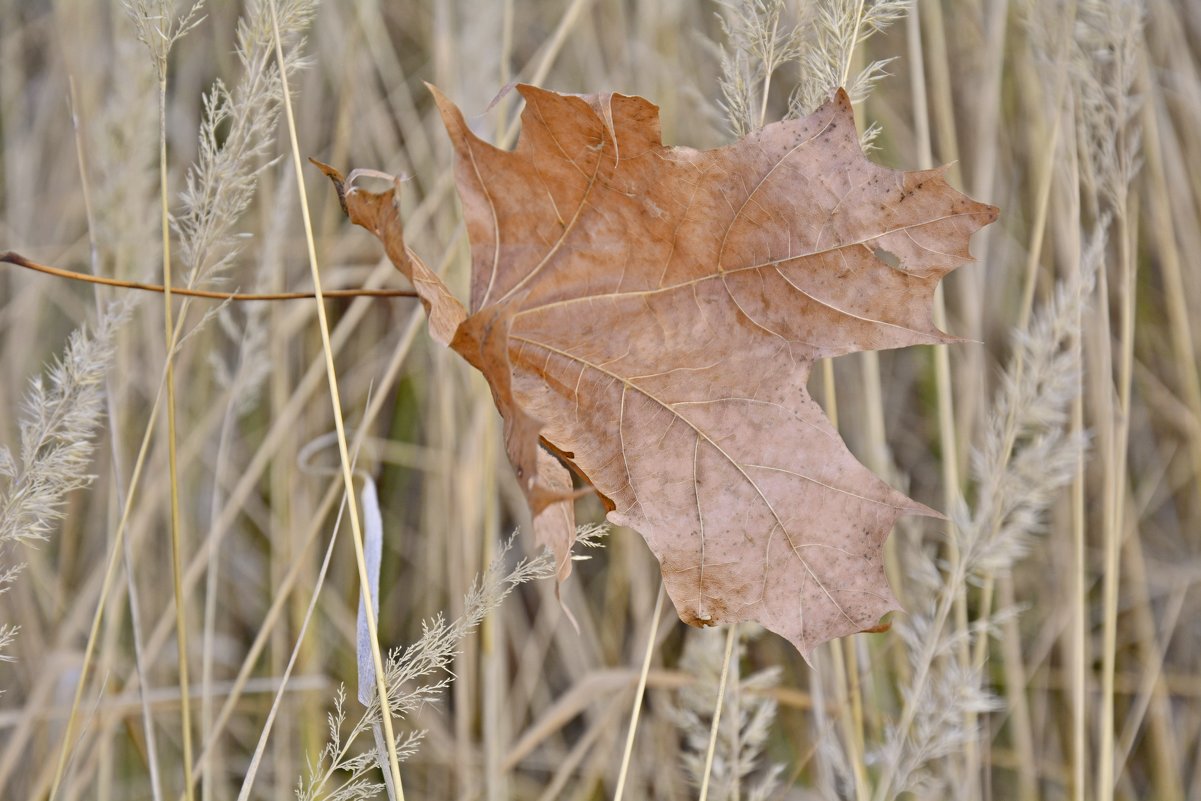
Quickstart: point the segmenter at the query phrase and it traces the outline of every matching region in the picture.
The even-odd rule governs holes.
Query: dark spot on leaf
[[[895,269],[899,268],[901,263],[899,257],[887,250],[877,247],[872,251],[875,257],[890,267]]]

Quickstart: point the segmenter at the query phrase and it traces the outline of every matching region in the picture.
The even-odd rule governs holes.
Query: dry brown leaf
[[[382,193],[363,192],[348,184],[342,173],[332,166],[310,159],[334,184],[342,208],[352,222],[369,230],[384,244],[386,253],[395,266],[413,283],[419,299],[428,313],[431,336],[440,344],[448,346],[466,315],[464,307],[440,278],[406,247],[403,235],[403,226],[399,211],[398,185]]]
[[[578,97],[520,85],[526,104],[515,151],[501,151],[475,137],[454,105],[433,90],[457,155],[456,176],[473,257],[470,314],[458,326],[450,345],[486,375],[505,422],[506,448],[536,514],[563,497],[563,484],[543,480],[538,437],[601,493],[613,522],[639,530],[660,562],[665,585],[682,619],[695,626],[753,620],[786,637],[805,655],[825,640],[874,627],[896,603],[884,575],[881,547],[898,515],[932,513],[886,485],[855,460],[805,388],[814,361],[852,351],[955,341],[933,326],[932,292],[943,275],[970,259],[969,237],[998,213],[949,187],[939,171],[901,173],[868,162],[860,149],[849,100],[843,91],[807,119],[775,123],[729,147],[704,151],[662,145],[656,107],[642,98],[614,95]],[[433,308],[450,300],[429,292]]]

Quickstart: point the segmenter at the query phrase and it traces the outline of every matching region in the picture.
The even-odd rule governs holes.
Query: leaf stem
[[[166,293],[166,286],[122,280],[80,273],[35,262],[12,251],[0,253],[0,262],[70,280],[121,288],[162,293]],[[244,293],[214,291],[173,287],[171,291],[173,295],[215,300],[242,302],[257,301],[277,301],[316,298],[316,292]],[[410,290],[355,289],[323,290],[323,296],[328,298],[379,297],[416,297],[416,291]]]

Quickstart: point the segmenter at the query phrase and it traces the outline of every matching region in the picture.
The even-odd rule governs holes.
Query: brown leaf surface
[[[825,640],[873,627],[896,603],[884,575],[881,546],[899,514],[932,512],[887,486],[855,460],[805,388],[814,361],[852,351],[955,341],[932,325],[931,299],[943,275],[969,259],[968,238],[998,213],[949,187],[940,171],[898,172],[869,163],[860,150],[849,101],[843,91],[807,119],[772,124],[729,147],[705,151],[661,144],[657,108],[642,98],[617,95],[578,97],[520,86],[526,104],[515,151],[500,151],[473,135],[455,106],[433,90],[457,154],[456,176],[473,255],[470,315],[459,325],[451,345],[487,376],[505,423],[506,447],[536,513],[563,494],[540,477],[538,436],[599,491],[616,523],[639,530],[660,562],[667,589],[681,617],[693,626],[753,620],[786,637],[805,655]]]
[[[575,541],[576,529],[574,506],[570,501],[553,502],[572,495],[573,486],[570,472],[560,461],[540,447],[537,460],[539,485],[549,494],[548,501],[534,517],[533,522],[535,541],[549,548],[556,558],[556,577],[560,583],[568,578],[572,570],[571,551]]]

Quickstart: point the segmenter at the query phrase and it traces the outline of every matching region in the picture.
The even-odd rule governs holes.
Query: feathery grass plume
[[[226,302],[216,308],[220,330],[236,350],[227,358],[215,349],[209,353],[209,362],[219,386],[232,390],[235,403],[234,413],[239,417],[249,413],[258,404],[264,384],[272,369],[268,353],[269,343],[269,304],[258,303],[241,305],[237,312]],[[287,219],[296,212],[287,190],[292,177],[280,178],[277,189],[279,200],[271,209],[270,222],[259,243],[257,258],[259,265],[255,285],[268,285],[274,266],[280,261],[288,228]]]
[[[1043,530],[1045,513],[1058,491],[1070,481],[1086,439],[1070,433],[1068,415],[1079,386],[1081,366],[1071,344],[1079,333],[1078,324],[1103,260],[1107,223],[1104,219],[1093,235],[1076,274],[1059,283],[1052,299],[1033,319],[1029,330],[1014,333],[1014,348],[979,446],[972,454],[975,505],[960,504],[950,512],[961,559],[944,571],[924,551],[907,553],[906,571],[918,612],[898,619],[895,629],[903,639],[912,669],[913,682],[902,688],[905,711],[899,724],[889,728],[878,757],[886,769],[875,798],[892,798],[904,792],[944,792],[954,779],[938,771],[937,758],[957,751],[979,733],[964,729],[965,712],[983,713],[995,708],[996,701],[986,689],[980,672],[963,669],[953,657],[961,643],[958,638],[988,636],[1011,610],[998,610],[957,635],[945,622],[957,592],[980,575],[1008,572],[1026,552],[1030,538]]]
[[[1042,515],[1058,489],[1070,479],[1079,452],[1087,443],[1066,433],[1070,405],[1078,391],[1082,367],[1068,345],[1078,335],[1077,322],[1092,292],[1103,258],[1108,219],[1102,220],[1090,242],[1077,277],[1060,282],[1048,306],[1034,318],[1028,331],[1014,331],[1014,350],[986,426],[983,443],[972,455],[972,470],[976,483],[975,509],[961,506],[951,511],[967,572],[1006,572],[1025,552],[1029,537],[1042,529]]]
[[[19,631],[19,626],[7,623],[4,623],[0,625],[0,662],[10,662],[14,659],[7,651],[14,641]],[[8,571],[6,570],[3,575],[0,575],[0,581],[7,580]]]
[[[107,88],[105,102],[87,127],[87,162],[92,179],[92,204],[97,265],[116,276],[146,280],[161,260],[158,244],[157,88],[153,62],[146,59],[139,44],[128,37],[115,37],[114,72]]]
[[[203,21],[204,17],[199,14],[205,0],[197,0],[181,15],[176,13],[174,0],[122,0],[122,4],[136,27],[138,39],[143,43],[150,53],[157,75],[160,81],[165,73],[169,52],[175,44]]]
[[[1115,301],[1112,313],[1100,315],[1093,334],[1102,345],[1097,370],[1101,382],[1092,395],[1101,438],[1100,542],[1103,556],[1101,569],[1100,706],[1098,717],[1097,797],[1110,799],[1124,760],[1116,735],[1117,706],[1116,675],[1119,652],[1119,614],[1127,507],[1136,335],[1136,300],[1138,292],[1137,223],[1130,211],[1129,197],[1132,180],[1139,167],[1140,130],[1133,115],[1139,104],[1132,93],[1142,39],[1143,5],[1135,0],[1112,0],[1106,3],[1082,1],[1074,34],[1070,74],[1078,98],[1077,121],[1082,134],[1081,169],[1086,213],[1113,216],[1116,244],[1112,269],[1103,274],[1100,295],[1104,302]],[[1150,728],[1150,749],[1163,753],[1175,738],[1167,724]],[[1138,626],[1140,650],[1159,652],[1155,659],[1163,659],[1164,647],[1144,622]],[[1158,760],[1155,781],[1157,793],[1170,797],[1182,794],[1161,784],[1180,769],[1165,766],[1169,760]],[[1135,591],[1135,619],[1154,620],[1145,586]],[[1166,720],[1162,701],[1152,719]],[[1129,731],[1137,729],[1140,714],[1126,724]],[[1135,557],[1136,570],[1141,570],[1142,555]],[[1143,545],[1136,541],[1131,546],[1140,553]]]
[[[0,445],[0,475],[6,486],[0,497],[0,594],[4,593],[25,566],[15,556],[18,545],[47,540],[57,521],[63,518],[67,494],[90,485],[93,478],[87,472],[94,446],[93,440],[104,409],[104,379],[113,358],[115,333],[128,319],[131,307],[121,301],[107,307],[90,333],[85,326],[72,333],[63,355],[50,366],[45,380],[39,376],[32,379],[22,405],[20,456],[15,457],[7,446]],[[0,651],[10,643],[17,630],[12,624],[0,626]]]
[[[1114,208],[1124,206],[1124,198],[1140,166],[1141,132],[1134,120],[1141,103],[1132,90],[1137,70],[1145,8],[1141,0],[1084,0],[1078,8],[1074,41],[1075,47],[1070,64],[1072,82],[1078,93],[1078,114],[1088,149],[1088,159],[1093,169],[1096,193]]]
[[[775,666],[738,679],[736,691],[726,690],[711,773],[709,797],[717,801],[740,798],[755,800],[773,798],[777,792],[782,765],[761,766],[760,761],[776,715],[777,702],[761,693],[779,685],[781,669]],[[723,636],[712,630],[689,630],[679,668],[698,680],[678,693],[678,705],[671,711],[685,740],[683,756],[686,773],[697,787],[703,780],[712,720],[717,700],[724,658]],[[741,624],[730,671],[739,663],[745,635],[753,627],[749,624]],[[754,782],[748,792],[743,789],[745,782],[754,775]]]
[[[227,269],[239,250],[239,238],[232,229],[253,198],[260,172],[273,162],[266,158],[272,143],[282,104],[282,89],[274,52],[271,10],[267,0],[252,0],[237,27],[235,51],[243,73],[232,90],[218,78],[204,98],[197,161],[188,171],[185,190],[181,194],[183,210],[172,222],[181,242],[181,258],[188,271],[186,281],[189,286],[212,281]],[[277,5],[279,27],[286,68],[290,74],[306,65],[302,55],[304,34],[315,12],[315,0],[284,0]]]
[[[500,548],[485,573],[477,578],[464,599],[464,611],[460,617],[448,623],[441,614],[423,624],[423,635],[415,644],[390,652],[385,667],[385,680],[390,708],[397,717],[409,716],[437,698],[453,679],[450,669],[464,639],[474,631],[491,611],[497,608],[517,586],[530,581],[548,579],[555,575],[555,560],[548,550],[531,559],[524,559],[511,569],[506,569],[505,560],[515,538],[511,536]],[[369,748],[358,753],[351,753],[362,736],[370,732],[380,719],[380,701],[375,697],[345,736],[345,692],[342,688],[335,699],[335,711],[328,716],[329,740],[315,764],[310,763],[307,778],[302,778],[296,791],[299,801],[313,801],[318,798],[345,801],[373,798],[386,788],[368,778],[379,765],[379,752]],[[414,730],[397,743],[397,756],[402,760],[416,752],[424,733]]]
[[[911,0],[825,0],[812,6],[805,30],[803,46],[797,49],[800,71],[800,80],[790,99],[788,118],[799,118],[812,112],[828,99],[838,87],[845,87],[853,103],[859,104],[869,95],[879,80],[888,74],[885,69],[892,59],[873,61],[851,78],[854,50],[876,33],[884,30],[908,13]],[[881,130],[873,125],[861,134],[861,142],[867,150]]]
[[[962,666],[955,657],[955,649],[959,647],[959,637],[947,637],[940,643],[938,668],[922,698],[920,712],[913,723],[903,746],[887,756],[897,761],[895,792],[886,797],[894,798],[908,791],[921,798],[959,797],[957,783],[963,780],[950,774],[948,758],[962,753],[967,742],[978,737],[979,733],[965,727],[965,713],[972,712],[979,716],[1001,709],[1004,703],[983,687],[982,671]],[[990,620],[990,626],[975,626],[975,636],[993,636],[999,620]],[[905,636],[906,647],[911,651],[922,648],[922,643]],[[890,738],[896,733],[889,731]]]
[[[717,15],[728,45],[719,45],[720,77],[719,81],[722,97],[717,103],[727,117],[732,133],[741,138],[764,125],[771,80],[779,67],[798,57],[800,52],[799,27],[787,25],[784,19],[785,0],[716,0],[723,9]]]
[[[571,557],[572,561],[586,562],[591,559],[591,555],[584,552],[575,552],[576,547],[594,550],[604,548],[606,544],[605,539],[611,532],[611,527],[607,522],[597,524],[587,524],[577,527],[576,537],[573,543]]]
[[[315,764],[310,761],[308,766],[309,776],[299,782],[296,791],[297,801],[313,801],[318,798],[340,801],[355,801],[375,798],[386,789],[384,784],[372,781],[368,776],[378,768],[379,753],[368,750],[351,756],[349,750],[360,736],[374,727],[361,719],[343,740],[342,732],[346,719],[346,689],[340,685],[334,700],[334,711],[327,715],[329,740]],[[404,761],[416,752],[425,732],[413,731],[397,744],[397,759]],[[337,778],[338,773],[345,774]]]

